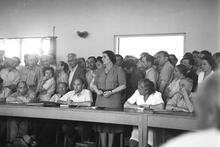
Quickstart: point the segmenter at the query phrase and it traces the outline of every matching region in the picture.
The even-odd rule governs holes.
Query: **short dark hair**
[[[192,58],[193,59],[194,58],[192,53],[188,52],[186,52],[183,57],[184,58]]]
[[[60,61],[62,67],[63,65],[64,69],[64,72],[67,73],[68,73],[69,69],[69,67],[67,63],[63,61]]]
[[[45,73],[48,69],[49,70],[51,71],[53,76],[54,76],[54,69],[51,67],[46,67],[43,69],[43,73],[45,77]]]
[[[169,54],[165,51],[160,51],[155,54],[163,54],[164,57],[169,57]]]
[[[137,66],[135,61],[131,59],[128,59],[123,61],[121,66],[123,67],[121,68],[125,68],[129,69],[133,67],[134,68],[138,67]]]
[[[194,66],[195,62],[193,58],[189,58],[185,57],[182,59],[181,60],[182,63],[182,60],[188,60],[190,65]]]
[[[185,65],[181,64],[177,65],[176,67],[180,72],[181,73],[186,77],[187,73],[187,67]]]
[[[212,57],[212,56],[207,55],[207,56],[202,57],[201,60],[206,60],[211,67],[211,69],[213,69],[215,65],[215,63]]]
[[[98,61],[102,63],[103,63],[102,57],[100,56],[99,56],[95,59],[97,59],[96,63]]]
[[[116,57],[120,57],[123,61],[123,57],[119,54],[115,54]]]
[[[156,92],[155,87],[153,82],[148,79],[142,79],[138,81],[138,84],[143,83],[144,83],[144,87],[148,89],[148,94],[150,95]]]
[[[97,61],[97,60],[95,56],[89,56],[88,59],[93,59],[96,63]]]
[[[205,55],[206,56],[212,56],[211,52],[210,52],[206,50],[202,50],[200,53]]]
[[[154,57],[149,54],[146,54],[141,57],[142,58],[146,58],[146,61],[151,62],[152,66],[154,63]]]

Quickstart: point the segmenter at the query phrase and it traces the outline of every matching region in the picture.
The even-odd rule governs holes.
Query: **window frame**
[[[147,36],[145,37],[150,36],[148,37],[159,36],[157,37],[162,36],[183,36],[184,40],[183,38],[183,54],[185,53],[186,49],[185,50],[186,44],[186,33],[184,32],[180,32],[178,33],[163,33],[147,34],[128,34],[118,35],[114,35],[114,50],[116,54],[120,54],[120,38],[131,37],[142,37]],[[179,58],[178,60],[180,60]]]

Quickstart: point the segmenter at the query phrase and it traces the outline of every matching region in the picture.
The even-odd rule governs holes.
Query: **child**
[[[46,67],[48,68],[44,68],[44,76],[40,82],[37,88],[37,90],[39,93],[39,100],[42,101],[49,101],[52,95],[54,94],[55,90],[56,83],[54,77],[54,69],[51,67]]]
[[[166,110],[176,111],[193,112],[194,110],[191,98],[191,93],[193,85],[193,81],[189,78],[184,78],[180,80],[179,87],[179,91],[168,101],[166,106]]]

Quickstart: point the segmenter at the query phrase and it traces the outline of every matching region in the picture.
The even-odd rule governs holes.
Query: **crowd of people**
[[[206,50],[189,52],[185,53],[183,57],[179,62],[175,55],[166,53],[165,51],[160,51],[153,56],[146,52],[141,54],[139,59],[129,55],[124,58],[120,55],[109,50],[105,50],[100,57],[91,56],[87,58],[78,58],[74,52],[67,55],[67,63],[64,61],[59,61],[55,64],[52,57],[48,55],[39,56],[32,54],[26,54],[24,57],[24,65],[20,65],[21,61],[18,57],[7,58],[1,50],[0,55],[0,102],[13,103],[25,103],[50,101],[68,105],[92,106],[116,109],[128,108],[137,109],[165,109],[168,111],[177,111],[194,112],[193,95],[196,93],[198,85],[210,77],[220,66],[220,52],[213,54]],[[24,143],[30,144],[30,138],[27,142],[28,127],[30,123],[27,119],[19,119],[10,120],[9,141],[11,143],[19,137],[23,137]],[[102,147],[112,147],[115,133],[123,131],[123,127],[119,125],[101,124],[97,124],[95,128],[99,133]],[[71,140],[75,131],[69,131],[79,124],[63,123],[62,128],[70,143],[75,144]],[[138,132],[136,127],[132,128],[130,142],[130,147],[134,147],[138,146]],[[153,130],[150,130],[148,143],[152,145]],[[1,133],[4,129],[1,124]],[[34,140],[33,136],[29,137]]]

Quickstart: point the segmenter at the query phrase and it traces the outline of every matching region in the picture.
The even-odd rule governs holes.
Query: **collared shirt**
[[[26,82],[28,86],[37,86],[39,82],[42,75],[41,72],[41,68],[38,66],[32,67],[27,66],[23,67],[20,69],[21,81],[25,81]]]
[[[4,68],[6,69],[2,69],[0,72],[0,76],[3,80],[3,84],[4,88],[6,86],[17,85],[17,83],[18,83],[20,79],[20,75],[17,69],[8,70],[10,69],[8,68]]]
[[[50,101],[53,102],[57,102],[59,100],[61,100],[59,99],[63,96],[60,94],[55,94],[51,97]]]
[[[72,100],[74,102],[88,102],[88,101],[92,102],[92,97],[91,92],[87,89],[83,89],[79,94],[75,94],[75,91],[74,90],[67,93],[62,97],[61,96],[60,100],[65,101]]]
[[[164,103],[160,92],[157,92],[157,91],[149,96],[145,102],[144,97],[142,94],[141,96],[138,90],[136,90],[134,94],[127,100],[129,103],[134,104],[136,103],[137,105],[141,105],[145,104],[150,105],[155,105],[162,104]]]
[[[78,63],[74,68],[70,70],[70,72],[68,82],[69,87],[71,87],[71,85],[72,79],[76,70],[78,66]]]

